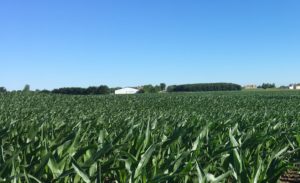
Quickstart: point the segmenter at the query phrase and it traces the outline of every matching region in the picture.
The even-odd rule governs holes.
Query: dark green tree
[[[166,84],[164,83],[160,83],[160,89],[161,91],[165,91],[166,89]]]
[[[4,87],[0,87],[0,93],[4,93],[7,92],[6,88]]]
[[[273,83],[263,83],[260,88],[267,89],[272,88],[276,88],[276,85]]]
[[[111,90],[108,86],[104,85],[102,85],[98,87],[92,86],[87,88],[73,87],[64,88],[54,89],[52,92],[52,93],[59,94],[79,95],[89,95],[106,94],[110,94]]]
[[[30,90],[30,86],[31,85],[27,84],[24,86],[23,92],[29,92]]]
[[[97,90],[97,94],[110,94],[110,90],[108,86],[104,85],[100,85],[102,86],[99,86]]]
[[[176,85],[168,86],[167,91],[170,92],[190,92],[207,91],[226,91],[241,90],[242,88],[240,85],[231,83],[197,83],[199,84],[194,84]]]
[[[147,93],[156,93],[160,91],[160,86],[154,86],[150,84],[148,85],[144,85],[143,88],[144,92]]]

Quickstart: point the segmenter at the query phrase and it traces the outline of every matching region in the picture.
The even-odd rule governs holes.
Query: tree
[[[102,86],[99,86],[97,90],[97,94],[110,94],[110,90],[108,86],[104,85],[100,85]]]
[[[86,95],[87,93],[86,94],[87,89],[82,88],[78,87],[70,87],[66,88],[63,88],[55,89],[51,92],[57,94],[63,94],[78,95]]]
[[[164,83],[160,83],[160,89],[161,91],[165,91],[166,89],[166,84]]]
[[[0,93],[4,93],[7,92],[6,88],[4,87],[0,87]]]
[[[144,89],[139,89],[138,93],[140,94],[145,93]]]
[[[29,92],[30,90],[30,85],[26,84],[23,90],[23,92]]]
[[[199,84],[194,84],[176,85],[168,86],[167,91],[170,92],[190,92],[207,91],[228,91],[241,90],[242,87],[240,85],[231,83],[197,83]]]
[[[160,87],[158,86],[154,86],[150,84],[148,85],[144,85],[143,88],[144,92],[147,93],[157,93],[160,89]]]
[[[270,84],[272,83],[263,83],[261,87],[258,88],[262,88],[265,89],[271,88],[275,88],[276,87],[274,83]]]
[[[64,88],[54,89],[52,92],[52,93],[59,94],[79,95],[89,95],[106,94],[110,94],[111,90],[108,86],[104,85],[102,85],[98,87],[92,86],[87,88],[73,87]]]
[[[88,89],[87,87],[86,93],[92,95],[93,95],[97,94],[98,88],[96,87],[89,87]]]

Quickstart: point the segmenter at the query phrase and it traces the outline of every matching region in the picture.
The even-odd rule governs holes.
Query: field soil
[[[290,170],[288,171],[280,178],[280,182],[283,183],[300,183],[300,176],[299,171],[294,170]]]

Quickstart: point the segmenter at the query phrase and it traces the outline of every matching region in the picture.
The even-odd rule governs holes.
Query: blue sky
[[[9,89],[22,89],[25,84],[30,84],[33,89],[49,89],[66,86],[85,86],[105,84],[111,86],[132,86],[146,84],[158,84],[162,82],[169,84],[204,82],[232,82],[242,84],[259,84],[263,82],[274,82],[279,85],[300,82],[300,1],[296,0],[197,0],[90,0],[83,1],[68,0],[10,0],[0,2],[0,86],[4,86]]]

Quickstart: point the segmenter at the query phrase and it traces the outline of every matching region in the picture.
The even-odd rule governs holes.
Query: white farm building
[[[289,87],[289,89],[296,90],[300,90],[300,84],[291,84]]]
[[[123,88],[121,89],[117,90],[116,89],[115,94],[136,94],[140,91],[138,89],[132,88]]]
[[[245,85],[244,88],[245,89],[257,89],[257,85],[253,84],[249,85]]]

